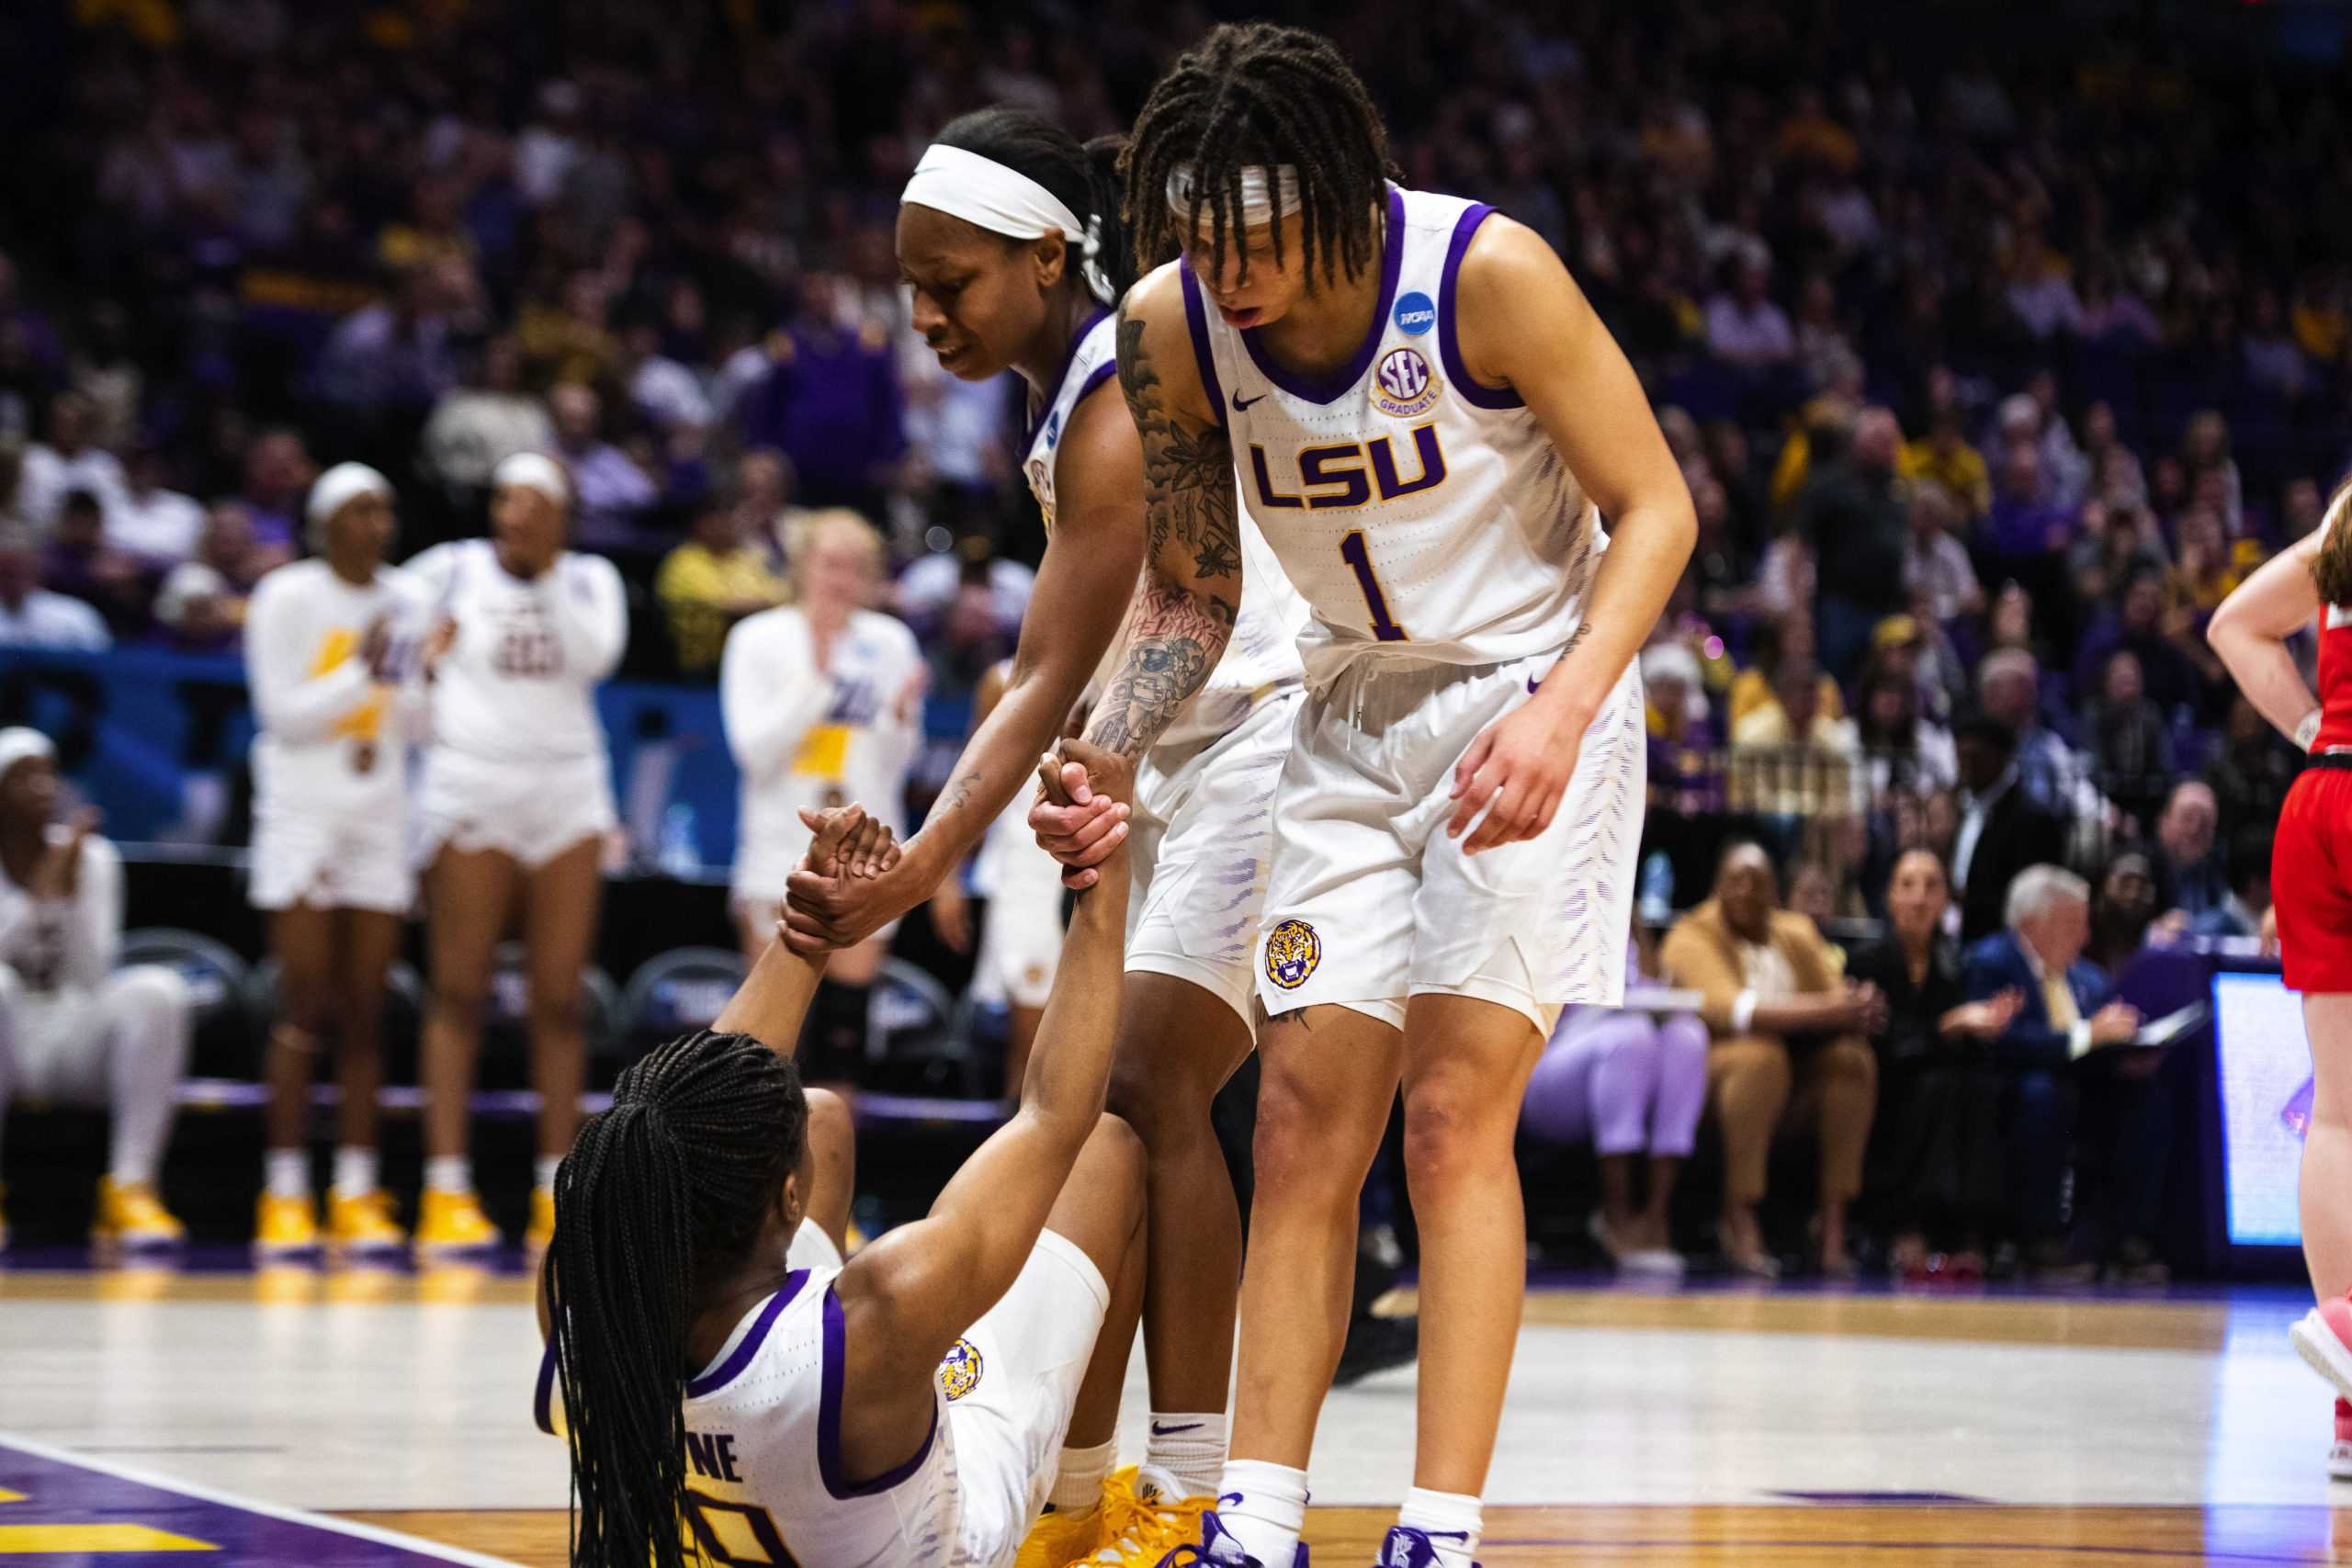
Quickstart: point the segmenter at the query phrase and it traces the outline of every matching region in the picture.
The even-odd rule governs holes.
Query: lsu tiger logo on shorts
[[[947,1401],[956,1402],[969,1394],[978,1386],[986,1370],[982,1355],[968,1338],[959,1338],[942,1359],[937,1376]]]
[[[1266,941],[1265,973],[1273,985],[1286,990],[1295,989],[1306,981],[1319,964],[1320,943],[1318,935],[1308,923],[1295,919],[1280,921],[1270,932]]]

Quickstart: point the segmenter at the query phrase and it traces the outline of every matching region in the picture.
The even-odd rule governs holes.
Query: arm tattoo
[[[1126,652],[1094,711],[1086,739],[1133,758],[1149,747],[1206,679],[1231,633],[1241,571],[1237,493],[1229,439],[1222,426],[1193,427],[1170,410],[1148,350],[1142,321],[1123,313],[1116,332],[1120,381],[1141,439],[1144,462],[1147,567]],[[1189,582],[1175,577],[1166,563],[1172,559],[1189,564]]]

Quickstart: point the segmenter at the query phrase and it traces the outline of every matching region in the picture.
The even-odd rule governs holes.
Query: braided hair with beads
[[[1221,24],[1175,62],[1153,87],[1133,128],[1119,169],[1125,181],[1128,221],[1139,265],[1147,268],[1194,242],[1207,219],[1213,274],[1222,272],[1228,244],[1238,245],[1243,228],[1243,175],[1251,168],[1295,167],[1302,225],[1302,262],[1311,288],[1318,261],[1325,279],[1356,276],[1374,264],[1379,241],[1378,216],[1393,170],[1384,124],[1360,78],[1329,39],[1313,31],[1262,23]],[[1180,217],[1170,210],[1170,175],[1190,165],[1190,210]],[[1272,241],[1275,264],[1283,263],[1283,224],[1274,224]]]
[[[687,1560],[680,1533],[688,1334],[701,1292],[739,1268],[806,1145],[807,1101],[793,1062],[748,1035],[701,1032],[659,1047],[621,1074],[610,1110],[586,1120],[555,1179],[556,1233],[543,1267],[543,1289],[568,1426],[575,1512],[571,1562],[590,1568],[681,1568]]]

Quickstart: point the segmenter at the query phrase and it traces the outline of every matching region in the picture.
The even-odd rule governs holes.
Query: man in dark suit
[[[2089,933],[2089,886],[2083,879],[2052,864],[2030,866],[2015,878],[2006,901],[2006,929],[1974,944],[1968,953],[1964,981],[1969,997],[1985,1000],[2009,990],[2022,998],[2015,1016],[1989,1049],[2009,1079],[2007,1135],[2015,1220],[2030,1265],[2046,1273],[2062,1274],[2069,1269],[2064,1226],[2064,1174],[2076,1144],[2104,1176],[2107,1249],[2120,1270],[2133,1278],[2153,1280],[2161,1272],[2152,1247],[2169,1130],[2150,1080],[2162,1053],[2132,1045],[2141,1021],[2135,1009],[2111,998],[2106,977],[2081,956]]]
[[[2003,929],[2007,891],[2013,878],[2028,867],[2063,860],[2067,830],[2063,820],[2036,805],[2018,783],[2015,732],[1998,720],[1982,714],[1964,719],[1955,729],[1955,745],[1962,785],[1960,827],[1952,859],[1953,882],[1961,893],[1962,941],[1973,943]]]

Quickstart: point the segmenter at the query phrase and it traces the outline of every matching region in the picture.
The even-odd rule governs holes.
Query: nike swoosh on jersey
[[[1245,412],[1258,401],[1263,400],[1269,394],[1262,393],[1256,397],[1245,400],[1236,389],[1231,395],[1232,407],[1237,412]]]

